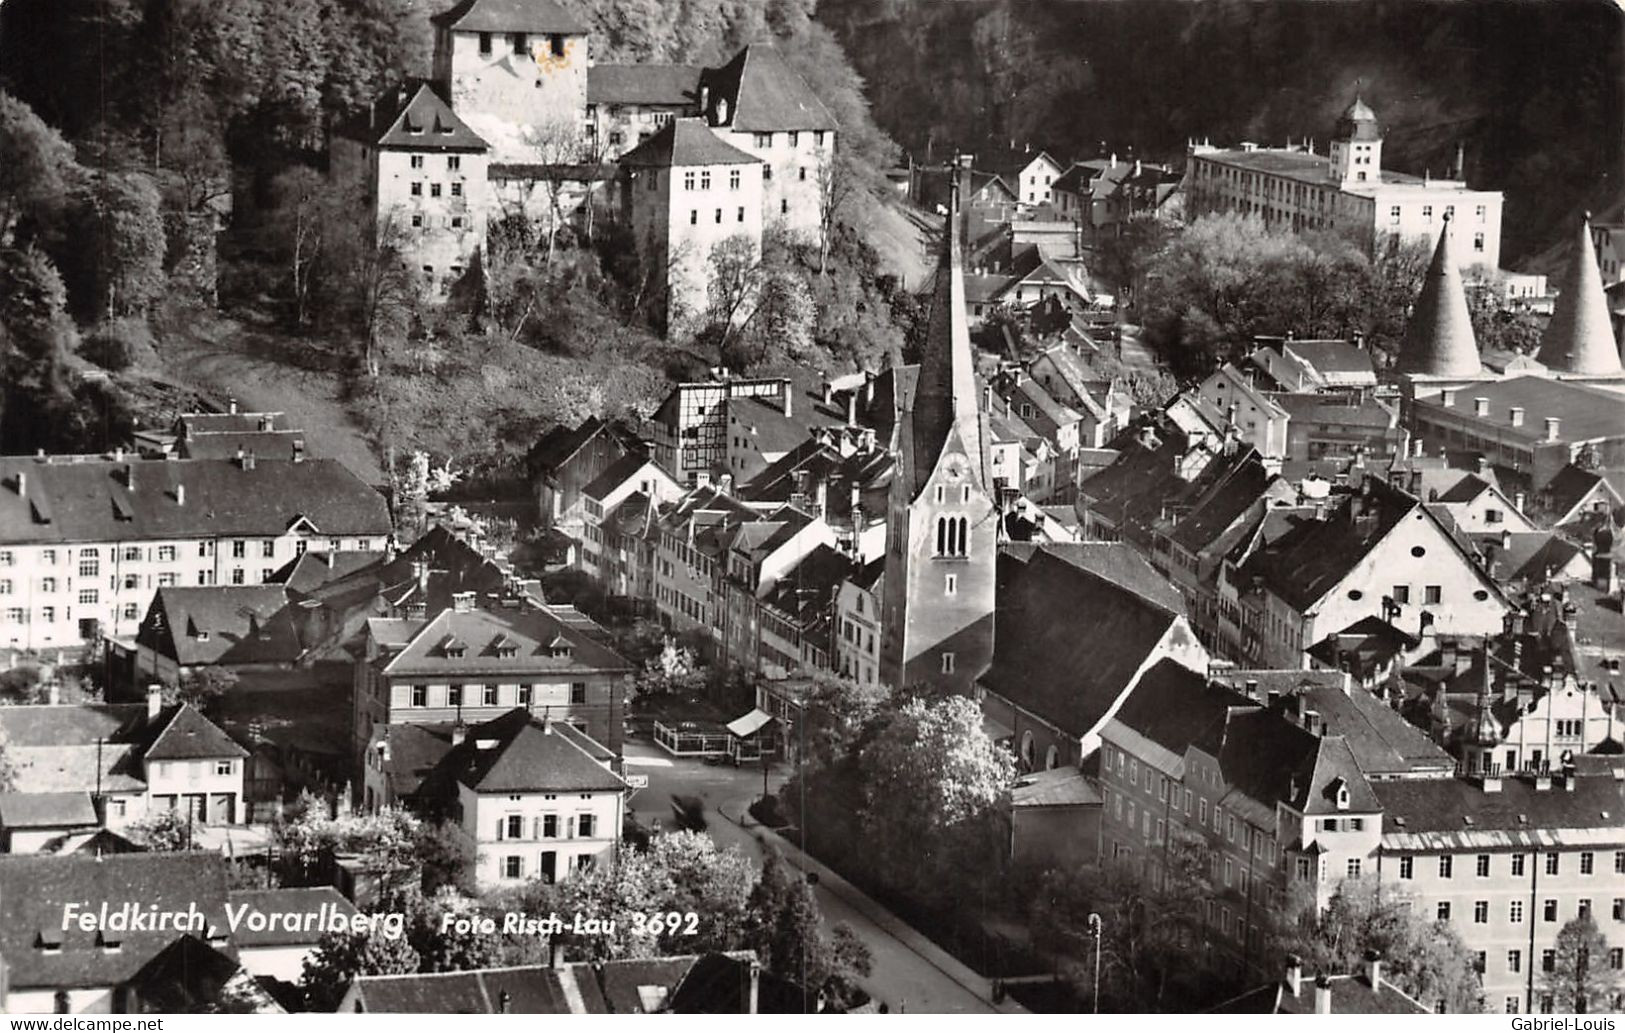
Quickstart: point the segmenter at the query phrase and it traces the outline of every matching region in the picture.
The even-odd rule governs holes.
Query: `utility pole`
[[[1094,945],[1094,963],[1092,1003],[1093,1012],[1099,1014],[1099,1001],[1103,921],[1099,913],[1091,912],[1088,917],[1088,929]]]

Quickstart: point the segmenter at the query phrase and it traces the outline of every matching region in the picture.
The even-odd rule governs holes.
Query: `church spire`
[[[1573,374],[1618,375],[1623,373],[1618,343],[1614,339],[1610,324],[1609,312],[1590,233],[1590,214],[1586,212],[1580,221],[1577,238],[1571,242],[1572,250],[1552,317],[1542,338],[1536,359],[1551,370]]]
[[[1397,364],[1398,372],[1443,377],[1476,377],[1483,374],[1454,246],[1451,217],[1447,212],[1437,247],[1406,329]]]
[[[936,274],[925,340],[921,350],[919,374],[909,421],[909,433],[901,445],[910,453],[906,458],[911,492],[918,492],[929,477],[950,437],[955,431],[970,462],[970,474],[983,489],[991,487],[986,434],[976,382],[976,373],[967,320],[962,258],[961,199],[956,197],[953,210],[946,219],[944,247]]]

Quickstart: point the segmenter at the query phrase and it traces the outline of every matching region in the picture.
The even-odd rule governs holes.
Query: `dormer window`
[[[447,635],[441,641],[439,648],[442,656],[450,658],[463,658],[466,653],[466,645],[453,635]]]
[[[107,931],[102,931],[97,934],[97,946],[105,953],[119,953],[122,948],[122,941],[119,934]]]
[[[573,647],[569,641],[561,635],[554,638],[548,645],[548,655],[553,658],[569,658],[573,652]]]
[[[500,658],[512,658],[517,656],[517,645],[504,634],[498,634],[491,644],[491,650],[494,655]]]
[[[37,931],[35,943],[36,948],[46,953],[60,953],[63,943],[62,932],[58,929],[43,927]]]

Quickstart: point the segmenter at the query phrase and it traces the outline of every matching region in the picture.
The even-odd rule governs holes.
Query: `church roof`
[[[1473,331],[1453,242],[1454,235],[1447,215],[1432,261],[1426,274],[1423,286],[1407,326],[1398,361],[1399,372],[1438,376],[1478,376],[1483,372]]]
[[[966,316],[965,287],[961,251],[960,214],[958,210],[948,218],[949,230],[936,276],[925,341],[921,348],[920,371],[911,407],[901,429],[902,460],[900,467],[911,500],[923,488],[951,437],[957,433],[960,444],[971,461],[972,477],[982,486],[991,484],[985,418],[980,409],[974,362]]]
[[[1571,242],[1572,250],[1551,319],[1543,335],[1537,359],[1551,370],[1580,374],[1619,375],[1622,371],[1619,347],[1612,333],[1608,306],[1592,242],[1588,212],[1580,221],[1578,235]]]

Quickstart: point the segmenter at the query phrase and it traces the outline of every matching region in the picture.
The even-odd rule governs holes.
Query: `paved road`
[[[633,811],[646,826],[657,817],[667,828],[672,824],[671,795],[693,795],[705,801],[709,835],[722,847],[736,846],[759,863],[764,850],[753,834],[717,812],[719,803],[761,793],[762,776],[760,767],[738,768],[673,758],[646,741],[629,741],[624,748],[628,773],[649,775],[650,786],[637,792],[630,803]],[[866,991],[895,1010],[936,1013],[992,1013],[996,1009],[858,911],[821,883],[814,891],[827,924],[846,921],[870,947],[874,961],[872,975],[861,983]],[[769,771],[769,787],[776,790],[788,775],[787,769],[777,768]]]

